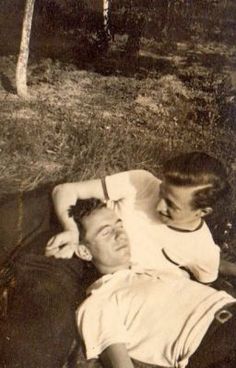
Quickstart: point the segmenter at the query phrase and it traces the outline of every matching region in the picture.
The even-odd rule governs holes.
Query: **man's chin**
[[[124,256],[125,258],[129,258],[131,257],[131,253],[129,244],[125,243],[122,244],[121,244],[116,248],[116,252],[118,252]]]

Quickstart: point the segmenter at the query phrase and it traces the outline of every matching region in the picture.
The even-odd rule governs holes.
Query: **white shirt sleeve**
[[[215,281],[218,277],[220,253],[216,245],[216,249],[210,252],[206,253],[204,258],[204,254],[199,254],[197,251],[195,255],[191,254],[182,254],[180,249],[172,250],[174,249],[169,250],[168,248],[164,250],[164,254],[165,253],[169,259],[181,267],[183,267],[190,271],[194,275],[195,279],[203,283],[209,283]]]
[[[91,359],[98,358],[101,353],[108,347],[114,344],[127,342],[127,332],[120,317],[119,311],[114,301],[90,296],[79,308],[77,312],[77,322],[80,335],[84,341],[87,359]]]
[[[124,199],[134,198],[143,199],[147,193],[150,197],[150,192],[156,192],[159,188],[160,180],[153,175],[149,172],[145,170],[132,170],[124,172],[119,173],[109,176],[105,178],[108,195],[110,200],[117,201]]]
[[[214,242],[209,229],[205,223],[203,228],[196,232],[189,233],[185,234],[182,233],[182,241],[178,241],[175,245],[175,248],[168,248],[168,246],[164,248],[164,252],[169,259],[180,266],[185,268],[189,270],[193,275],[195,279],[203,283],[208,283],[212,282],[216,280],[218,276],[220,259],[220,249]]]

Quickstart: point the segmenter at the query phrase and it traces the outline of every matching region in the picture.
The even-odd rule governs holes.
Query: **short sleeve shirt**
[[[133,358],[147,363],[170,367],[176,367],[181,368],[186,366],[189,358],[196,350],[214,317],[215,312],[228,303],[236,302],[231,296],[222,291],[217,291],[209,287],[185,278],[168,277],[168,281],[165,277],[155,275],[154,271],[143,271],[132,269],[127,269],[103,277],[90,287],[90,295],[84,303],[78,308],[77,319],[80,333],[85,343],[87,359],[97,358],[109,345],[121,343],[125,344],[129,354]]]
[[[130,240],[131,246],[132,263],[141,265],[146,269],[156,269],[160,272],[186,276],[188,274],[182,269],[185,268],[198,280],[205,283],[212,282],[217,278],[219,266],[220,249],[214,242],[211,234],[205,222],[204,221],[199,229],[192,232],[184,232],[175,230],[162,223],[159,219],[156,211],[156,207],[159,199],[160,187],[161,181],[149,172],[144,170],[131,170],[106,177],[106,184],[107,192],[109,197],[108,206],[114,209],[122,219]]]

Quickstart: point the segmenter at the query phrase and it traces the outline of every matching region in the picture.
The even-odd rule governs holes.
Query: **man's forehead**
[[[84,219],[84,222],[87,228],[89,225],[90,229],[92,226],[100,227],[98,226],[102,225],[106,223],[115,222],[120,219],[119,218],[116,213],[112,210],[106,207],[101,208],[97,209],[96,209],[89,215]]]

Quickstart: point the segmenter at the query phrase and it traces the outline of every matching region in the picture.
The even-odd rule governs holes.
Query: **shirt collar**
[[[100,291],[104,291],[112,287],[125,279],[128,281],[129,278],[136,274],[137,275],[144,274],[152,278],[159,278],[158,272],[155,270],[149,269],[145,269],[140,266],[135,264],[126,269],[120,270],[112,274],[107,274],[101,277],[92,284],[87,288],[86,293],[87,296],[95,292]]]
[[[177,228],[173,226],[169,225],[166,226],[172,230],[179,232],[190,233],[200,230],[203,226],[204,225],[204,221],[202,218],[201,221],[199,225],[194,229],[192,230]]]
[[[118,280],[131,273],[131,269],[122,269],[124,270],[115,271],[117,272],[111,274],[107,274],[101,277],[93,283],[87,288],[86,293],[87,296],[99,290],[103,289],[103,290],[108,288],[109,287],[110,287]]]

